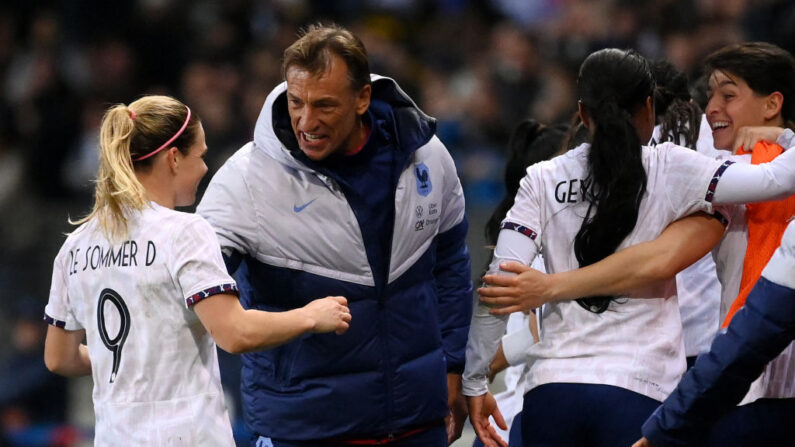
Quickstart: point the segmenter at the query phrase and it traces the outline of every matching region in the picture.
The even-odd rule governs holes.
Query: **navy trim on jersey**
[[[187,298],[186,299],[186,303],[189,308],[193,306],[197,303],[209,297],[217,294],[226,293],[231,293],[238,295],[239,293],[236,284],[232,283],[228,283],[217,286],[212,287],[199,292]]]
[[[47,323],[56,327],[61,328],[65,328],[66,323],[65,322],[65,321],[58,320],[51,317],[45,313],[43,317],[43,320]]]
[[[503,222],[500,226],[500,230],[504,229],[513,230],[518,232],[528,237],[532,240],[535,240],[537,237],[537,232],[529,228],[519,224],[511,222]]]
[[[717,169],[712,178],[708,187],[708,190],[705,197],[705,200],[710,203],[713,201],[715,191],[718,183],[721,177],[727,168],[735,162],[727,160]]]

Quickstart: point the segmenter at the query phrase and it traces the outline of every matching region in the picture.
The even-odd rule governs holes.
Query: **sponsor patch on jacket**
[[[418,194],[424,197],[428,196],[432,190],[432,184],[428,167],[424,163],[420,163],[414,167],[414,171],[417,183],[417,190]]]

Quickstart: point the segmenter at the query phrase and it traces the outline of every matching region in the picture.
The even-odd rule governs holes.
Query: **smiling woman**
[[[706,110],[707,119],[713,131],[714,146],[718,149],[731,149],[737,147],[736,141],[741,128],[747,126],[758,126],[795,127],[795,105],[792,100],[795,96],[795,65],[792,55],[777,46],[760,42],[728,46],[710,55],[705,63],[707,73],[711,73],[709,77],[710,98]]]

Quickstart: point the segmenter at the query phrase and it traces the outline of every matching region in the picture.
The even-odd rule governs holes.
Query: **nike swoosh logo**
[[[317,198],[313,199],[303,205],[299,206],[294,205],[293,208],[294,212],[298,213],[302,211],[316,200],[316,199]]]

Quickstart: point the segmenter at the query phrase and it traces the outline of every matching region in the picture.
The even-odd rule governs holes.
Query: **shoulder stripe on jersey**
[[[537,237],[537,232],[529,228],[519,224],[511,222],[503,222],[500,226],[500,230],[504,229],[513,230],[518,232],[528,237],[532,240],[535,240]]]
[[[705,197],[705,200],[710,203],[712,202],[717,185],[721,177],[725,171],[730,165],[735,163],[733,161],[727,160],[716,170],[708,187],[708,190]]]
[[[56,327],[61,328],[65,328],[65,321],[58,320],[51,317],[45,313],[43,317],[43,320],[47,323]]]
[[[217,294],[226,293],[232,293],[238,296],[238,289],[235,283],[229,283],[209,288],[194,294],[186,299],[186,303],[189,308],[193,306],[197,303],[209,297]]]

